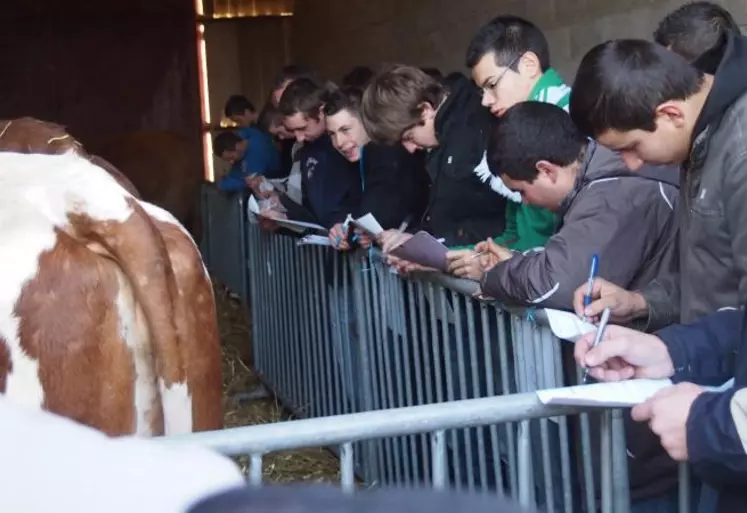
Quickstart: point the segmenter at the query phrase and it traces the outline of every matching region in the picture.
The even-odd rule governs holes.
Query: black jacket
[[[408,220],[408,226],[415,226],[421,218],[426,207],[429,189],[429,179],[425,171],[422,155],[409,153],[400,145],[392,146],[370,143],[362,149],[359,169],[361,177],[362,197],[355,216],[363,216],[371,212],[385,230],[398,228],[404,220]]]
[[[475,172],[483,157],[487,144],[488,133],[492,119],[490,112],[482,106],[478,89],[465,77],[450,84],[450,94],[438,110],[435,121],[435,128],[439,145],[427,155],[427,169],[432,183],[425,225],[434,236],[446,238],[446,245],[452,246],[473,244],[502,233],[505,226],[505,215],[506,199],[492,190]]]
[[[330,139],[326,134],[314,141],[305,143],[299,152],[302,176],[303,206],[312,213],[318,223],[328,229],[344,221],[348,214],[354,214],[360,202],[361,192],[360,176],[353,165],[344,158],[332,145]]]

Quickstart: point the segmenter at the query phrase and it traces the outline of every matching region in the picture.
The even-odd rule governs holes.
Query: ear
[[[431,103],[427,102],[423,102],[418,105],[418,107],[421,113],[421,121],[424,122],[435,118],[436,111]]]
[[[551,183],[555,183],[558,177],[559,171],[559,166],[548,161],[544,160],[539,160],[535,165],[535,167],[538,172],[540,176],[544,176],[549,179]]]
[[[685,114],[681,102],[673,101],[668,101],[659,105],[655,110],[656,117],[665,119],[670,123],[677,128],[683,128],[685,124]]]
[[[534,52],[526,51],[518,61],[517,70],[521,75],[530,79],[535,79],[542,75],[543,73],[539,58]]]

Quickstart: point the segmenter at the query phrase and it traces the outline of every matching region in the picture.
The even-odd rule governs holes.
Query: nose
[[[417,151],[418,149],[417,145],[411,141],[407,141],[402,143],[404,148],[411,154]]]
[[[631,171],[636,171],[641,168],[644,163],[642,159],[635,154],[630,152],[623,152],[622,157],[625,163]]]
[[[302,143],[305,141],[305,137],[304,134],[298,133],[296,134],[295,135],[296,140],[298,143]]]
[[[490,92],[484,91],[482,95],[481,104],[484,107],[490,107],[495,103],[493,97],[493,96]]]

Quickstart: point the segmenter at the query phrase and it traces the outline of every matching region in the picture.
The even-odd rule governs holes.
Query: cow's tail
[[[181,349],[181,337],[175,321],[175,302],[178,292],[166,247],[159,233],[148,215],[134,198],[128,196],[127,201],[133,212],[125,221],[95,221],[83,216],[69,216],[77,232],[90,241],[101,246],[102,252],[116,261],[131,284],[136,301],[141,305],[148,327],[154,354],[155,369],[163,410],[164,430],[165,434],[192,432],[192,412],[191,397],[186,378],[186,368]]]

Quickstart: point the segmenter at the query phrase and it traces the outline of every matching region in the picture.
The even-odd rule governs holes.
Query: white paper
[[[359,218],[351,220],[352,224],[357,227],[361,229],[371,235],[376,236],[380,235],[384,231],[380,224],[372,214],[369,213]]]
[[[323,232],[324,233],[328,233],[328,230],[321,226],[317,224],[291,220],[289,219],[273,219],[277,224],[286,228],[291,228],[289,229],[298,228],[309,229]]]
[[[330,242],[328,236],[316,235],[307,235],[298,241],[297,246],[305,245],[330,246]]]
[[[608,407],[631,407],[642,403],[646,401],[659,391],[673,385],[670,379],[634,379],[619,382],[601,383],[543,390],[537,392],[538,397],[543,404],[569,405]],[[705,386],[701,388],[709,392],[723,392],[733,386],[733,379],[718,387],[711,387]]]
[[[635,379],[626,381],[607,383],[601,383],[560,388],[537,391],[538,397],[543,404],[593,406],[606,407],[631,407],[643,403],[660,390],[671,386],[672,382],[668,379]]]
[[[260,215],[260,210],[259,205],[255,197],[253,195],[249,197],[248,202],[248,207],[250,211],[256,215]]]
[[[557,338],[571,342],[575,342],[587,333],[596,331],[597,327],[590,323],[581,319],[574,313],[559,310],[549,309],[545,309],[550,329]]]

